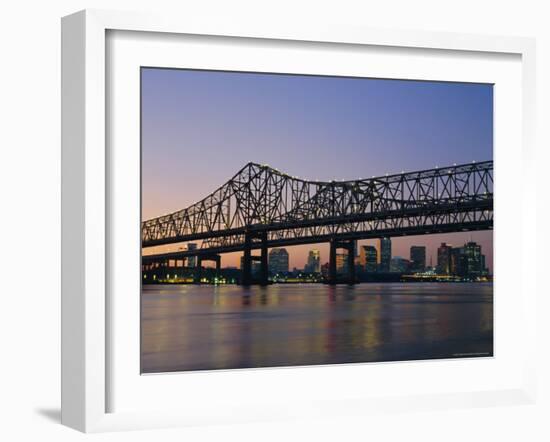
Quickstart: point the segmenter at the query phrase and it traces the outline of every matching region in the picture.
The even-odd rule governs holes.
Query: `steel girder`
[[[480,162],[357,180],[321,182],[305,180],[290,176],[266,165],[248,163],[233,178],[202,200],[185,209],[142,222],[142,247],[193,241],[200,241],[202,253],[209,250],[219,252],[242,250],[247,233],[266,232],[270,246],[320,242],[332,237],[353,237],[358,239],[384,235],[416,234],[493,228],[493,161]]]

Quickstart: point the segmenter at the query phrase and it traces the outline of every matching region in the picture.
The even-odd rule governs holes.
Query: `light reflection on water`
[[[217,286],[171,285],[144,286],[142,296],[142,373],[176,371],[383,361],[441,358],[464,356],[489,356],[493,354],[493,284],[467,283],[425,283],[390,283],[332,287],[320,284],[292,284],[263,287]]]

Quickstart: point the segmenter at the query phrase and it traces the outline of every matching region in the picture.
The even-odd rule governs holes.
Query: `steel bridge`
[[[172,259],[186,259],[194,255],[199,270],[203,260],[215,260],[219,270],[220,254],[243,251],[242,284],[252,284],[251,262],[259,259],[261,270],[260,283],[266,284],[268,273],[267,252],[269,248],[313,243],[330,242],[329,272],[328,283],[336,283],[336,249],[343,248],[350,251],[352,242],[361,239],[493,229],[493,161],[484,161],[348,181],[313,181],[291,176],[267,165],[248,163],[228,181],[202,200],[180,211],[142,222],[142,248],[187,242],[200,241],[200,246],[195,250],[191,250],[142,256],[142,265],[146,266]],[[352,253],[348,253],[348,283],[355,280]],[[260,256],[251,255],[254,249],[260,249]]]

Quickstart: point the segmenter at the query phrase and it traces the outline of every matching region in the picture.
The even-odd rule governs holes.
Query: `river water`
[[[143,287],[142,297],[141,366],[143,373],[198,370],[407,360],[460,357],[493,356],[493,287],[491,283],[364,283],[352,287],[317,284],[281,284],[264,287],[254,286],[247,289],[234,285],[215,286],[201,285],[151,285]]]

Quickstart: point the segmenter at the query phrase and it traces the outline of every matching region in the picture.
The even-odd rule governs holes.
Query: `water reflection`
[[[293,285],[278,285],[244,288],[237,286],[144,286],[142,297],[142,371],[153,372],[340,363],[442,358],[478,354],[493,355],[493,309],[492,284],[430,284],[362,284],[357,286]]]

